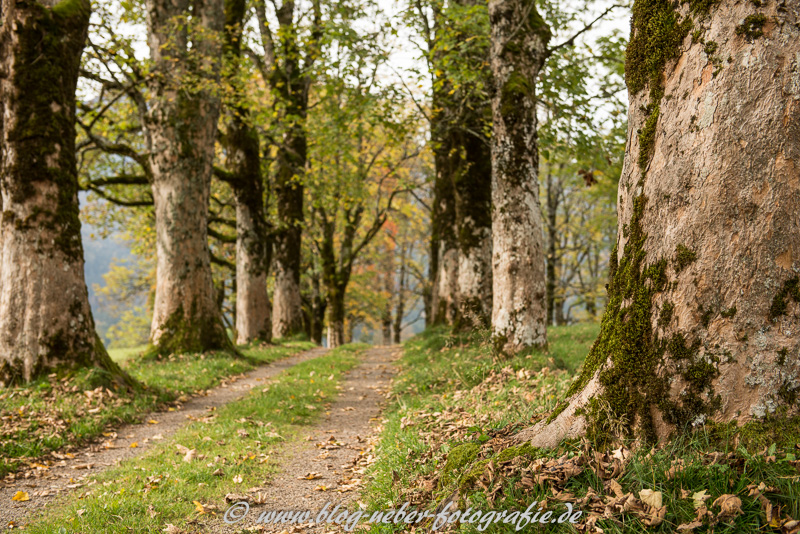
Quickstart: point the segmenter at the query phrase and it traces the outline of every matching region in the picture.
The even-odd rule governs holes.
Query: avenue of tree
[[[110,359],[96,330],[85,281],[78,194],[87,191],[84,216],[101,231],[130,241],[136,260],[113,266],[99,295],[125,309],[109,336],[147,342],[150,354],[236,350],[235,345],[303,335],[332,347],[351,341],[359,327],[380,332],[384,343],[397,343],[416,317],[463,332],[488,331],[496,356],[547,349],[547,327],[580,318],[602,318],[601,332],[572,388],[552,416],[517,437],[550,448],[566,437],[661,439],[706,420],[745,422],[794,410],[800,383],[800,35],[798,13],[777,0],[763,2],[635,0],[632,5],[587,1],[573,7],[546,0],[409,0],[397,14],[370,0],[146,0],[124,3],[113,0],[3,0],[0,12],[0,195],[0,385],[29,381],[62,366],[100,367],[121,383],[131,382]],[[411,42],[419,57],[417,65],[397,73],[391,57],[399,39]],[[630,39],[596,28],[627,10],[632,15]]]

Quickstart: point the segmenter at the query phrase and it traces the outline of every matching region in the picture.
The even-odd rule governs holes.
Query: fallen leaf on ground
[[[695,492],[692,496],[692,498],[695,509],[700,509],[704,504],[705,500],[709,499],[711,496],[706,493],[706,489],[699,492]]]
[[[712,506],[720,506],[721,510],[717,518],[724,519],[736,517],[742,513],[741,505],[742,503],[740,499],[734,495],[730,494],[724,494],[718,498],[713,502]]]
[[[655,491],[648,489],[644,489],[639,492],[640,499],[646,504],[647,504],[654,508],[659,509],[662,507],[662,493],[659,491]]]
[[[21,491],[17,491],[15,495],[12,497],[12,501],[16,501],[20,502],[29,501],[30,499],[29,495],[27,492]]]

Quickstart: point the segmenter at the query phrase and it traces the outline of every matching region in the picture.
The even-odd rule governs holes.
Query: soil
[[[194,418],[205,416],[209,409],[217,408],[240,398],[264,381],[299,363],[325,354],[328,349],[316,348],[260,367],[239,377],[226,380],[219,386],[191,399],[171,411],[151,413],[143,416],[143,423],[124,425],[100,442],[67,454],[54,453],[52,463],[43,461],[42,465],[50,464],[47,468],[39,467],[21,471],[0,481],[0,531],[5,530],[11,521],[17,527],[24,525],[27,518],[47,505],[58,495],[82,487],[86,478],[120,462],[140,455],[149,450],[154,442],[168,438]],[[11,501],[17,491],[27,491],[31,500],[22,502]]]

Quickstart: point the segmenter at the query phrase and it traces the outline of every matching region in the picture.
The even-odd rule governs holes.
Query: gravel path
[[[305,523],[299,526],[278,525],[258,523],[261,513],[275,511],[311,511],[313,520],[328,502],[330,510],[339,504],[343,509],[356,501],[365,469],[370,462],[369,445],[377,438],[375,429],[395,371],[393,363],[403,353],[400,346],[370,348],[364,354],[362,363],[346,375],[341,394],[333,403],[326,417],[310,428],[309,436],[306,440],[290,443],[279,453],[280,470],[262,492],[262,504],[250,503],[248,513],[236,524],[226,524],[221,517],[214,523],[204,525],[203,532],[223,533],[258,532],[327,532],[335,529],[334,525]]]
[[[0,480],[0,531],[5,530],[12,521],[15,526],[22,526],[29,515],[45,506],[60,493],[76,490],[82,486],[85,478],[122,461],[142,454],[148,450],[155,441],[166,439],[195,418],[203,417],[210,408],[217,408],[240,398],[264,381],[299,363],[325,354],[328,349],[316,348],[257,368],[237,380],[226,382],[200,396],[193,397],[173,411],[151,413],[143,417],[144,423],[123,426],[109,436],[104,443],[95,444],[68,455],[54,454],[55,460],[46,468],[40,467],[17,473],[14,479]],[[23,502],[11,501],[17,491],[27,491],[31,500]]]

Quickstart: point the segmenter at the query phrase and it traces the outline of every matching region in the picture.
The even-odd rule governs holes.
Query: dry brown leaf
[[[721,511],[718,515],[718,519],[726,519],[735,517],[743,513],[741,508],[742,502],[737,496],[730,494],[724,494],[718,498],[713,502],[712,506],[720,506]]]
[[[662,506],[662,492],[658,491],[654,491],[649,489],[644,489],[639,492],[639,496],[642,501],[646,504],[656,509],[660,509]]]

